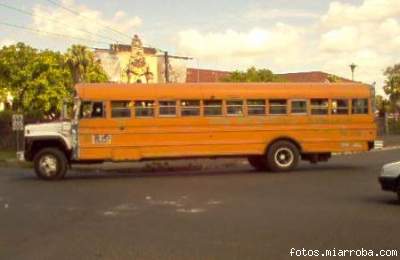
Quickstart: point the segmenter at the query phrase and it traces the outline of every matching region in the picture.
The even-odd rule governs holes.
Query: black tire
[[[399,182],[397,189],[397,194],[398,200],[400,203],[400,184]]]
[[[290,171],[296,168],[298,164],[300,155],[299,150],[296,145],[289,141],[278,141],[269,146],[266,156],[267,164],[269,169],[274,172],[283,172]]]
[[[261,156],[249,156],[248,159],[249,164],[256,170],[261,172],[262,171],[267,171],[268,169],[267,165],[264,158]]]
[[[63,152],[57,148],[44,148],[35,155],[33,160],[35,172],[38,178],[45,180],[58,180],[62,179],[65,175],[67,171],[68,165],[68,161],[64,152]]]

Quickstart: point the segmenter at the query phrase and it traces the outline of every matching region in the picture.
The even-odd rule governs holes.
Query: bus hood
[[[54,122],[50,123],[30,124],[29,124],[25,126],[25,130],[24,131],[25,137],[44,136],[57,136],[61,135],[68,138],[71,136],[71,129],[72,125],[71,122]]]

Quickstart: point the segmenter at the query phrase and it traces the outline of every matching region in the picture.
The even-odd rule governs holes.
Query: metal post
[[[388,116],[387,112],[385,112],[384,119],[384,133],[388,135],[390,132],[389,127]]]
[[[19,148],[19,130],[17,130],[16,133],[16,150],[17,152],[20,151]]]
[[[166,83],[169,83],[169,59],[168,52],[166,51],[164,52],[165,64],[165,79]]]

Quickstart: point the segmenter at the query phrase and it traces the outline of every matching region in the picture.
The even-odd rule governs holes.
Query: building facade
[[[170,56],[166,53],[154,48],[144,47],[139,37],[136,34],[132,40],[131,45],[119,44],[112,44],[109,49],[95,49],[95,57],[97,61],[99,61],[109,78],[111,82],[128,83],[163,83],[167,82],[178,83],[182,83],[186,82],[186,58],[182,57]]]
[[[144,47],[139,37],[135,34],[130,45],[124,44],[112,44],[109,49],[95,49],[95,59],[99,61],[109,78],[111,82],[122,83],[164,83],[168,82],[173,83],[218,82],[229,76],[232,72],[192,68],[187,68],[187,57],[170,56],[168,53],[152,47]],[[352,82],[350,80],[319,71],[313,72],[306,72],[278,74],[282,79],[291,82]]]

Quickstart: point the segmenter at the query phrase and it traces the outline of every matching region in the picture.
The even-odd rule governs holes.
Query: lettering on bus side
[[[92,135],[92,143],[98,145],[102,145],[107,144],[107,145],[111,144],[112,140],[112,136],[109,134],[94,134],[96,135]]]

